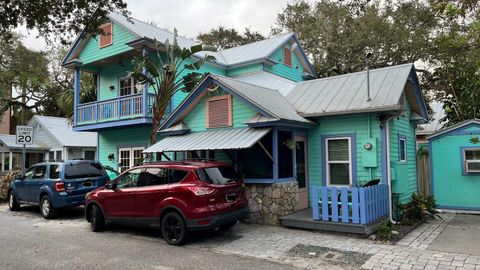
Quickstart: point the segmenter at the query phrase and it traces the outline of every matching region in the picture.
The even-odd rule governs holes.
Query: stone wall
[[[299,195],[297,181],[293,182],[289,182],[270,184],[246,184],[246,194],[249,204],[250,215],[246,222],[265,224],[279,224],[279,217],[292,213],[298,210]]]

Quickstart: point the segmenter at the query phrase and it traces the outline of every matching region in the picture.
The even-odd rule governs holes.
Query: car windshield
[[[83,178],[90,177],[97,177],[104,176],[107,174],[101,165],[102,164],[96,163],[89,163],[85,162],[85,163],[81,162],[83,163],[69,163],[65,164],[65,179]]]
[[[210,168],[206,168],[198,170],[197,169],[197,174],[199,178],[201,181],[210,183],[215,184],[225,184],[232,181],[239,179],[239,175],[235,172],[233,168],[229,167],[212,167]]]

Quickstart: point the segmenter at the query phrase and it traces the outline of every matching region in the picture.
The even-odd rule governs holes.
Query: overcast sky
[[[232,27],[239,31],[243,31],[244,27],[251,27],[252,30],[256,30],[265,35],[269,34],[270,30],[276,19],[277,15],[291,0],[184,0],[167,1],[163,0],[126,0],[133,17],[145,21],[153,21],[157,26],[171,30],[177,27],[179,34],[188,37],[196,37],[200,32],[204,33],[215,27],[220,26]],[[45,43],[42,38],[36,39],[36,31],[31,31],[25,39],[26,46],[36,49],[41,49],[45,48]],[[19,32],[26,34],[26,28],[19,28]]]

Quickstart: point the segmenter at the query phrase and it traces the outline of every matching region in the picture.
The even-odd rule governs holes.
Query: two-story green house
[[[361,72],[326,78],[316,79],[313,69],[294,34],[287,34],[214,53],[216,60],[205,64],[201,71],[210,73],[190,94],[177,94],[171,102],[171,112],[158,131],[159,139],[155,145],[149,145],[151,92],[126,76],[133,56],[150,53],[153,38],[161,41],[172,37],[171,33],[136,20],[128,21],[118,14],[111,14],[111,23],[104,26],[112,35],[77,39],[64,61],[64,66],[76,69],[75,130],[97,131],[99,136],[98,159],[104,164],[124,170],[142,161],[142,153],[165,153],[173,159],[196,158],[212,158],[232,164],[245,180],[252,221],[276,224],[281,217],[296,212],[297,216],[282,218],[282,223],[289,226],[368,233],[370,225],[390,215],[395,201],[406,202],[411,194],[417,191],[416,167],[415,126],[427,118],[426,108],[418,82],[414,66],[409,64],[372,70],[368,73]],[[87,104],[78,104],[79,78],[82,72],[94,72],[98,80],[98,101]],[[183,38],[178,38],[180,46],[191,46],[196,42]]]

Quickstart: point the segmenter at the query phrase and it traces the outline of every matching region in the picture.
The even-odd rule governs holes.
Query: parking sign
[[[33,143],[33,127],[25,126],[17,126],[16,129],[16,144],[27,145],[32,145]]]

